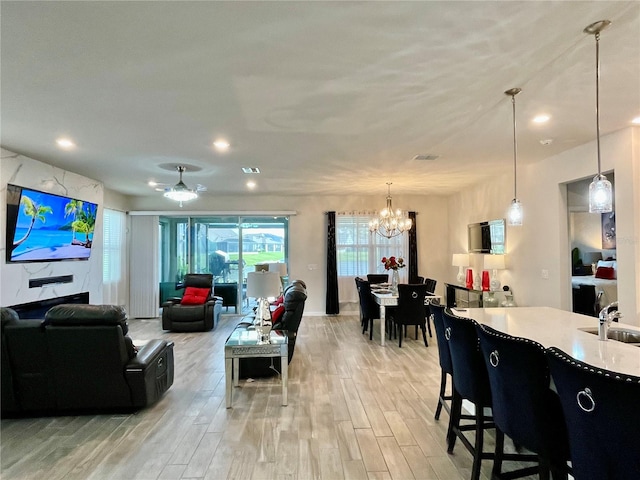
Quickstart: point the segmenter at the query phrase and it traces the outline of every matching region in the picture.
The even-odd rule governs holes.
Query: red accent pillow
[[[283,315],[285,311],[285,309],[284,305],[279,305],[272,313],[271,315],[272,323],[273,324],[277,323],[281,318]]]
[[[604,267],[600,266],[602,267],[598,267],[595,274],[595,278],[604,279],[609,279],[611,280],[616,279],[615,269],[612,267]]]
[[[278,306],[284,303],[284,299],[283,295],[281,295],[271,304],[277,306]]]
[[[186,287],[185,292],[183,296],[181,301],[181,305],[200,305],[204,304],[209,296],[210,289],[206,288],[190,287]]]

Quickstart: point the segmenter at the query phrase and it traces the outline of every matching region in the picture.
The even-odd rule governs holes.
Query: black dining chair
[[[387,283],[388,283],[389,279],[389,275],[387,274],[367,274],[367,280],[370,284]]]
[[[488,375],[491,392],[493,417],[496,429],[495,455],[492,478],[519,478],[537,473],[541,479],[549,479],[550,472],[554,480],[568,479],[569,448],[567,431],[559,398],[556,392],[552,391],[550,384],[550,374],[544,347],[537,342],[503,333],[484,325],[474,323],[480,347]],[[504,457],[504,435],[509,437],[517,446],[524,447],[535,455],[526,454],[513,456],[512,459],[522,462],[535,462],[539,465],[516,469],[506,473],[502,473],[502,464]]]
[[[556,347],[547,349],[547,356],[552,378],[560,399],[567,425],[573,474],[575,480],[637,480],[640,476],[640,377],[622,374],[593,366],[576,359]]]
[[[421,328],[425,346],[428,346],[426,334],[427,308],[425,305],[425,300],[428,292],[425,284],[398,284],[398,304],[393,313],[394,324],[397,328],[399,340],[400,349],[402,345],[402,339],[406,334],[406,327],[409,325],[414,325]]]
[[[370,283],[367,281],[360,278],[355,279],[359,297],[361,317],[362,333],[364,334],[368,328],[370,340],[373,338],[373,321],[380,318],[380,311],[379,307],[372,297]]]
[[[473,457],[471,480],[479,480],[482,459],[493,459],[495,454],[483,451],[484,439],[484,429],[496,428],[490,416],[485,416],[484,410],[491,407],[491,393],[487,371],[479,348],[477,336],[473,320],[455,315],[450,309],[446,308],[443,313],[444,336],[448,343],[451,357],[453,373],[453,396],[452,400],[449,425],[446,438],[448,453],[452,453],[458,438]],[[475,404],[475,422],[470,424],[462,424],[462,400],[467,400]],[[476,433],[473,444],[463,433],[472,430]]]

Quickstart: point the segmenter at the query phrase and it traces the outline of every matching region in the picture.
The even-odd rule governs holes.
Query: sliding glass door
[[[230,216],[174,217],[160,217],[160,241],[161,303],[167,296],[180,295],[175,291],[176,283],[181,281],[185,273],[211,273],[214,277],[214,293],[223,297],[225,307],[234,307],[237,311],[241,311],[245,298],[247,273],[255,270],[255,264],[287,261],[288,241],[288,217],[278,217],[254,216],[248,217]]]

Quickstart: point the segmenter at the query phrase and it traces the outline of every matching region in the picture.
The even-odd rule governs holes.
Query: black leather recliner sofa
[[[2,416],[46,414],[109,410],[128,410],[147,406],[156,402],[173,383],[174,371],[173,342],[158,339],[150,340],[137,353],[129,336],[126,311],[120,306],[67,304],[53,307],[45,314],[45,320],[20,320],[13,309],[1,308]]]
[[[282,330],[287,331],[288,337],[288,362],[290,363],[292,359],[295,347],[299,326],[301,322],[307,297],[306,284],[301,280],[294,280],[291,284],[286,287],[283,295],[285,311],[280,319],[272,325],[272,330]],[[240,373],[239,378],[246,378],[250,377],[255,378],[272,376],[281,371],[281,358],[255,357],[257,358],[241,358],[239,361]],[[246,317],[237,325],[236,329],[242,329],[253,328],[253,316]]]

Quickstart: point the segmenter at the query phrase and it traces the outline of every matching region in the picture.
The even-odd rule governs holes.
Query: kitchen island
[[[576,359],[597,367],[629,375],[640,376],[640,345],[627,344],[614,340],[600,341],[597,334],[589,333],[582,329],[593,329],[597,332],[598,322],[597,318],[548,307],[518,307],[514,308],[483,308],[451,309],[454,313],[460,316],[474,319],[481,324],[487,325],[503,333],[536,341],[546,347],[557,347]],[[640,328],[622,323],[613,322],[610,328],[630,330],[640,333]]]

